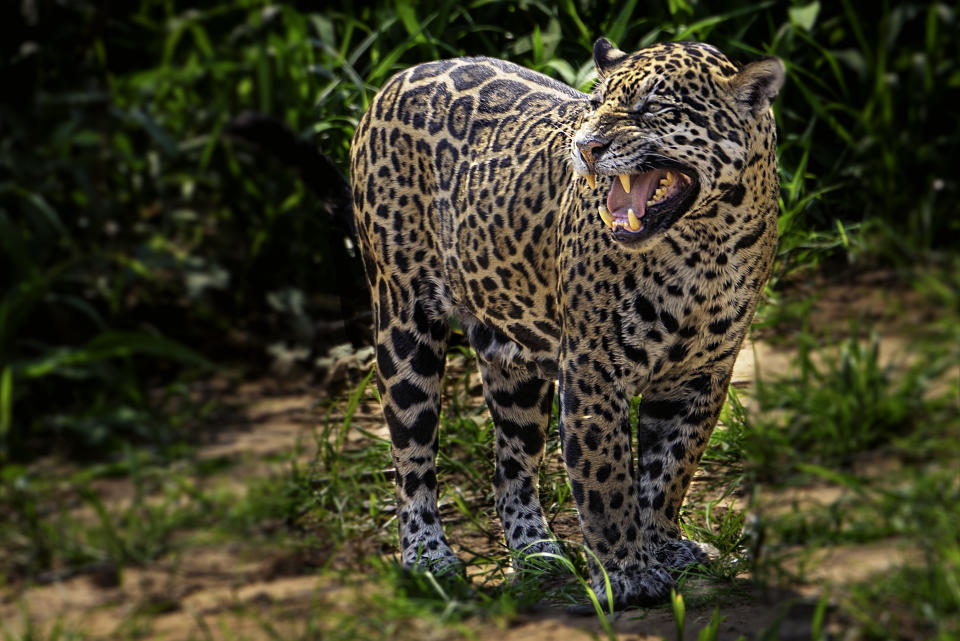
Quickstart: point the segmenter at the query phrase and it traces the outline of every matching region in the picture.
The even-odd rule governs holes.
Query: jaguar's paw
[[[649,606],[662,603],[669,597],[670,591],[676,584],[666,567],[656,564],[644,566],[633,566],[613,571],[608,571],[605,579],[603,575],[594,578],[592,586],[601,608],[606,610],[609,604],[607,586],[608,581],[614,608],[619,609],[637,606]],[[594,614],[596,610],[593,604],[569,607],[568,611],[575,614]]]
[[[567,571],[568,565],[567,558],[562,548],[556,541],[548,540],[541,540],[533,543],[519,550],[511,550],[511,560],[514,570],[521,572],[531,571],[536,572],[545,572],[551,574],[559,574]]]
[[[720,557],[717,548],[707,543],[701,543],[686,539],[667,542],[656,549],[654,553],[655,559],[667,569],[676,570],[682,569],[691,565],[708,563]]]

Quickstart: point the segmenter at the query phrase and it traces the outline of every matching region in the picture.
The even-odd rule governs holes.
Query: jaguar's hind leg
[[[521,557],[536,552],[562,553],[558,545],[553,541],[540,504],[538,488],[538,471],[544,454],[545,438],[553,403],[554,385],[552,381],[534,378],[522,370],[501,367],[481,360],[480,367],[485,399],[496,426],[496,466],[494,480],[497,512],[501,520],[508,548],[521,553]]]
[[[438,448],[438,430],[441,390],[449,325],[444,321],[431,319],[412,291],[402,295],[394,294],[392,285],[382,281],[374,291],[374,310],[376,321],[376,355],[377,379],[385,418],[389,429],[396,472],[396,496],[402,559],[405,565],[428,568],[436,572],[460,571],[462,564],[451,549],[444,534],[438,510],[438,487],[435,461]],[[396,313],[401,300],[406,301],[404,314]]]

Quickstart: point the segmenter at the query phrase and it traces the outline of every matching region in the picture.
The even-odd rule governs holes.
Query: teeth
[[[649,206],[663,199],[669,190],[670,186],[675,182],[675,174],[671,171],[667,171],[665,176],[660,179],[658,187],[647,202]]]
[[[612,229],[614,224],[614,218],[605,205],[601,204],[598,207],[598,211],[600,216],[603,221],[608,227]]]
[[[641,230],[641,224],[634,211],[631,207],[628,211],[628,220],[631,230],[635,232]]]
[[[630,176],[627,174],[619,174],[618,177],[625,192],[629,195],[631,187],[630,184]]]
[[[586,180],[591,189],[595,189],[596,185],[596,178],[594,174],[587,174],[584,176]]]

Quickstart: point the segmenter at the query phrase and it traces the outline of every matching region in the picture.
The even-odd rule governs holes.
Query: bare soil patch
[[[105,580],[96,568],[31,585],[13,582],[0,587],[0,619],[13,635],[24,634],[27,619],[41,630],[58,624],[94,638],[231,638],[262,639],[303,635],[302,620],[322,607],[342,613],[367,602],[359,588],[340,584],[333,572],[317,573],[317,567],[350,567],[363,572],[363,558],[385,554],[379,541],[359,541],[341,550],[287,549],[241,543],[186,545],[143,567],[107,568]],[[233,462],[201,482],[241,494],[251,477],[282,473],[290,464],[289,454],[296,444],[298,461],[311,461],[317,450],[318,425],[325,420],[343,420],[343,404],[329,408],[318,403],[327,391],[322,386],[285,385],[271,379],[246,383],[231,392],[232,401],[243,409],[195,452],[199,460],[221,459]],[[809,558],[808,582],[764,591],[743,574],[741,588],[723,599],[720,639],[752,638],[781,618],[780,639],[809,639],[816,584],[829,583],[836,586],[869,578],[908,557],[901,542],[894,541],[816,551]],[[814,319],[825,327],[845,325],[851,308],[883,327],[892,352],[900,347],[897,335],[907,325],[929,321],[929,312],[919,311],[900,292],[886,293],[876,282],[870,280],[844,284],[828,283],[818,294]],[[604,630],[596,618],[567,615],[562,609],[545,606],[514,616],[506,630],[481,620],[466,622],[479,639],[505,641],[533,639],[564,641],[602,637]],[[745,345],[734,373],[733,385],[749,388],[760,370],[765,377],[789,371],[792,355],[789,336],[768,336]],[[612,623],[623,640],[673,638],[676,628],[670,608],[621,612]],[[450,510],[451,541],[464,549],[502,555],[501,533],[494,518],[486,532],[461,527]],[[766,493],[765,500],[771,511],[836,501],[839,490],[794,488]],[[699,588],[694,584],[688,597],[687,630],[694,633],[708,623],[717,600],[695,598]],[[377,405],[365,400],[352,416],[352,423],[381,438],[388,436]],[[95,482],[107,505],[123,504],[135,493],[128,478]],[[579,540],[576,514],[561,510],[551,524],[560,538]],[[703,500],[709,493],[709,484],[697,479],[690,498]],[[474,402],[479,403],[479,381],[474,372],[465,381]],[[354,429],[346,434],[347,443],[361,446],[369,437]],[[476,498],[478,510],[493,510]],[[559,457],[547,463],[559,468]]]

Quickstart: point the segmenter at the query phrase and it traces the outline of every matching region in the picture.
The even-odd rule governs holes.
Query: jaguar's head
[[[591,98],[592,108],[571,141],[574,169],[593,187],[597,176],[611,176],[609,192],[598,214],[616,241],[631,247],[673,226],[681,217],[700,208],[723,185],[736,184],[759,145],[773,146],[773,129],[769,109],[784,79],[783,64],[776,58],[761,59],[740,69],[715,47],[699,43],[677,42],[658,44],[629,55],[615,48],[607,39],[596,41],[593,54],[599,78]]]

